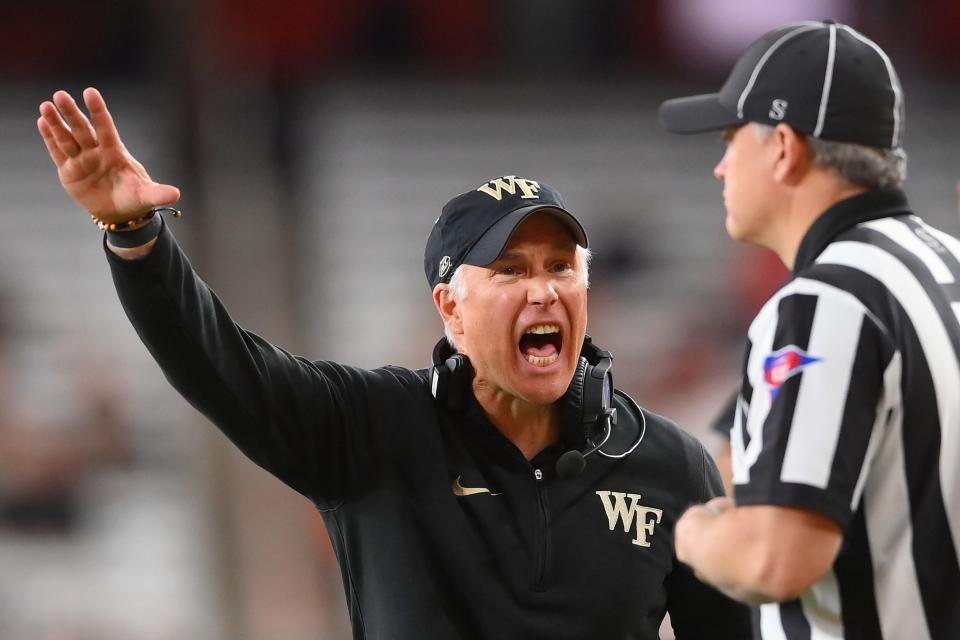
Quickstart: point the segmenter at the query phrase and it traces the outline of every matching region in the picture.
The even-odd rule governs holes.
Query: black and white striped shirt
[[[750,327],[741,398],[731,437],[736,503],[795,506],[818,512],[836,521],[844,531],[844,544],[832,570],[797,601],[764,605],[755,612],[756,638],[771,639],[870,639],[937,640],[960,637],[960,323],[960,241],[928,225],[910,213],[903,191],[887,188],[854,196],[830,208],[815,222],[800,246],[792,279],[766,303]]]

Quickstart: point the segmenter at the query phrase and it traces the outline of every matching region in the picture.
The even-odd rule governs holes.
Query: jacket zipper
[[[533,471],[536,484],[537,498],[538,523],[535,535],[535,551],[533,585],[534,590],[543,590],[546,571],[548,544],[548,516],[546,498],[542,484],[543,476],[542,470],[538,468]]]

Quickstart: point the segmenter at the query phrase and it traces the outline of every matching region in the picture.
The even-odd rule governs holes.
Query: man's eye
[[[506,266],[499,269],[498,273],[509,276],[518,275],[519,271],[516,267],[510,266]]]
[[[572,269],[572,264],[565,262],[556,263],[553,267],[554,272],[560,273],[568,271]]]

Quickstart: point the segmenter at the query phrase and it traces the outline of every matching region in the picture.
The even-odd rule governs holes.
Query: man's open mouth
[[[556,361],[559,357],[562,346],[562,338],[559,325],[551,324],[542,324],[529,327],[519,340],[519,350],[528,362],[536,366],[546,366]]]

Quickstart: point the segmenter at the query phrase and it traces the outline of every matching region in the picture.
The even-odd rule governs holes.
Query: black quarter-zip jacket
[[[723,493],[716,467],[698,442],[661,417],[643,410],[646,428],[642,443],[622,459],[590,455],[584,471],[573,479],[560,480],[553,469],[561,448],[549,448],[530,461],[491,424],[473,397],[463,412],[441,407],[430,394],[428,371],[389,366],[371,370],[293,356],[235,324],[217,297],[195,273],[165,226],[149,256],[128,262],[106,250],[114,281],[127,316],[172,385],[253,461],[311,500],[322,513],[340,565],[355,639],[655,639],[665,611],[669,611],[678,638],[750,638],[748,610],[696,580],[673,554],[674,522],[687,506]],[[631,410],[619,396],[620,412]]]

